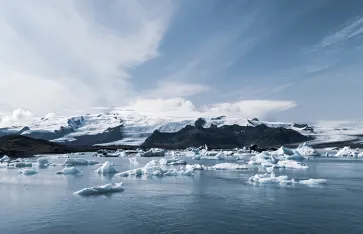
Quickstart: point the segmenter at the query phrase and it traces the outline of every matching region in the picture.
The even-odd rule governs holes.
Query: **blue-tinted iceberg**
[[[94,187],[85,188],[78,191],[73,194],[76,195],[85,196],[98,195],[107,194],[119,192],[123,192],[125,190],[123,186],[122,187],[122,182],[118,183],[110,183],[105,185]]]

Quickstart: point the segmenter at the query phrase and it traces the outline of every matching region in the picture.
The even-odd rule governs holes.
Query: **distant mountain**
[[[206,129],[211,128],[237,125],[241,127],[257,127],[262,125],[272,128],[281,128],[295,131],[310,138],[310,144],[317,144],[347,141],[352,141],[356,142],[363,139],[363,128],[329,128],[322,126],[312,126],[305,124],[278,122],[272,122],[262,121],[256,118],[252,119],[232,118],[224,116],[196,118],[164,117],[150,116],[133,111],[124,109],[115,109],[107,113],[87,114],[72,117],[56,116],[49,116],[45,118],[40,118],[22,125],[10,126],[3,126],[0,130],[0,136],[13,135],[20,135],[75,146],[82,146],[99,145],[103,146],[118,145],[128,145],[139,146],[143,144],[156,130],[161,133],[177,133],[189,125],[194,126],[198,128],[202,127]]]
[[[247,146],[254,144],[267,148],[272,147],[277,147],[288,144],[311,140],[314,138],[307,136],[305,136],[294,130],[281,127],[269,127],[263,124],[258,125],[254,127],[252,126],[226,125],[219,127],[213,125],[207,128],[203,127],[199,119],[194,126],[189,125],[177,132],[169,133],[163,133],[157,130],[142,144],[142,147],[151,148],[184,149],[190,147],[196,147],[206,145],[210,148],[221,148],[223,149]]]

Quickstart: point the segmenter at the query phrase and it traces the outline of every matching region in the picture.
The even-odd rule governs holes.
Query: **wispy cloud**
[[[149,60],[158,56],[158,49],[170,22],[173,12],[173,6],[170,1],[149,2],[145,1],[86,1],[66,0],[58,2],[41,0],[29,1],[14,1],[0,1],[0,98],[13,107],[21,106],[36,111],[55,110],[63,108],[76,108],[82,106],[124,104],[133,93],[133,89],[130,80],[129,69],[140,65]]]

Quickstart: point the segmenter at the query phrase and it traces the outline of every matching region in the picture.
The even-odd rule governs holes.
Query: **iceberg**
[[[5,155],[0,159],[0,163],[9,162],[10,161],[10,157],[9,157],[6,155]]]
[[[98,162],[93,160],[89,160],[82,158],[67,158],[65,162],[64,161],[63,165],[70,166],[87,165],[93,165],[98,164]]]
[[[175,158],[171,158],[167,159],[163,158],[159,160],[159,164],[162,165],[186,165],[187,163],[186,161]]]
[[[122,187],[122,182],[118,183],[112,183],[100,186],[94,187],[85,188],[78,191],[74,192],[74,195],[86,196],[97,195],[107,194],[119,192],[123,192],[125,190],[123,186]]]
[[[187,164],[185,167],[186,170],[194,170],[192,171],[197,170],[207,170],[207,167],[205,165],[197,164]]]
[[[192,175],[194,170],[190,167],[186,168],[185,170],[183,169],[178,170],[174,168],[170,169],[164,169],[159,166],[156,160],[152,160],[149,162],[143,167],[118,173],[117,175],[123,177],[127,177],[132,175],[139,176],[145,175],[160,176],[168,176],[187,175]]]
[[[274,152],[275,154],[280,155],[293,155],[294,153],[294,151],[290,149],[283,146],[281,146],[278,150]]]
[[[31,162],[21,161],[13,161],[15,162],[11,162],[9,165],[9,167],[21,168],[28,167],[32,167],[32,163]]]
[[[165,150],[156,148],[153,148],[145,152],[140,153],[140,156],[143,157],[164,157],[166,152]]]
[[[101,167],[95,170],[96,173],[104,175],[107,174],[115,173],[119,172],[113,167],[114,163],[112,163],[108,161],[106,161]]]
[[[249,178],[249,181],[261,184],[275,184],[286,185],[290,185],[295,183],[295,180],[289,180],[288,176],[287,175],[277,176],[276,177],[274,173],[269,174],[267,173],[263,174],[257,174]]]
[[[249,168],[245,165],[242,165],[234,163],[220,163],[215,165],[207,168],[209,169],[207,170],[244,170]]]
[[[320,152],[319,154],[315,149],[310,146],[309,146],[306,142],[302,144],[297,147],[296,150],[300,155],[305,156],[320,156]]]
[[[38,166],[41,167],[48,167],[50,164],[48,160],[49,159],[45,157],[41,157],[37,159]]]
[[[292,160],[282,160],[284,161],[279,161],[277,164],[278,166],[286,168],[297,169],[308,169],[308,166],[305,164],[301,162],[299,162]]]
[[[347,156],[354,157],[358,157],[359,153],[359,151],[357,150],[352,149],[348,146],[346,147],[344,147],[338,151],[335,155],[335,156],[340,157],[344,156],[345,157],[349,157]]]
[[[75,175],[80,173],[80,171],[74,167],[67,167],[63,169],[63,170],[55,172],[55,174],[59,175],[63,174],[64,175]]]
[[[18,172],[24,175],[33,175],[38,173],[36,170],[32,169],[19,169]]]
[[[325,179],[310,179],[312,178],[305,180],[300,180],[299,182],[300,184],[311,185],[327,184],[327,180]]]

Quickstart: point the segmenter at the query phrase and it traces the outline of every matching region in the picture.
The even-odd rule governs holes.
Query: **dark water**
[[[277,185],[261,186],[252,185],[247,182],[249,176],[257,173],[258,169],[249,172],[219,171],[211,171],[197,172],[194,177],[185,176],[156,178],[135,178],[103,177],[94,173],[96,166],[79,166],[83,176],[73,176],[53,175],[61,167],[38,169],[39,173],[33,176],[20,175],[14,170],[0,169],[0,234],[46,233],[59,234],[70,233],[74,234],[103,233],[111,234],[130,233],[261,233],[269,234],[318,233],[336,234],[363,233],[363,203],[362,199],[363,189],[363,161],[348,159],[325,159],[308,160],[309,169],[305,171],[293,170],[279,171],[277,175],[286,174],[295,179],[322,178],[328,179],[328,185],[311,187],[302,185],[296,185],[292,187],[281,187]],[[72,194],[81,188],[105,184],[111,181],[116,182],[123,181],[126,190],[122,193],[114,194],[110,196],[102,196],[83,198]],[[120,171],[130,169],[128,158],[112,158]],[[151,159],[139,159],[139,161],[145,163]],[[207,164],[214,164],[219,162],[208,161]]]

